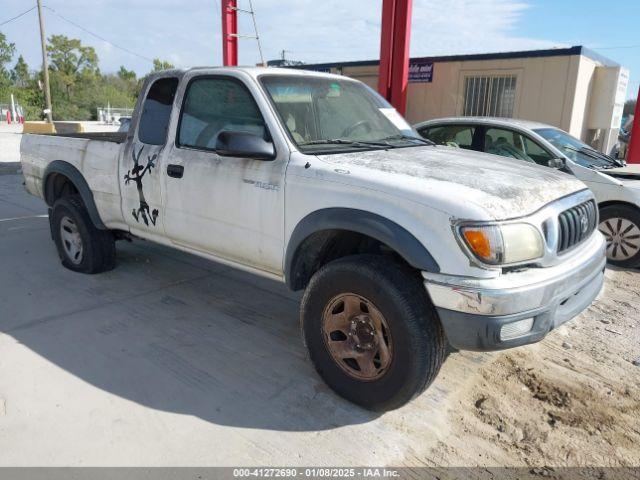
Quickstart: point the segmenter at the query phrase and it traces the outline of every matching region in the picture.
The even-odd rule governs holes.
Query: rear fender
[[[65,161],[59,160],[54,160],[46,168],[43,177],[43,195],[47,204],[52,207],[55,200],[54,182],[57,174],[65,177],[74,185],[82,199],[90,217],[95,227],[101,230],[109,230],[102,221],[97,209],[92,192],[87,182],[82,174],[76,167]]]

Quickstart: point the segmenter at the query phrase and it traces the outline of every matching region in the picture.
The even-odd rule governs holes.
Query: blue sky
[[[415,56],[504,51],[578,45],[587,46],[627,67],[632,72],[628,96],[636,97],[640,78],[640,0],[598,1],[592,0],[414,0],[411,53]],[[161,57],[179,66],[216,65],[221,62],[219,0],[44,0],[44,4],[55,11],[45,10],[47,34],[63,34],[78,38],[97,49],[103,72],[116,71],[121,64],[144,75],[152,67],[146,58]],[[266,59],[278,58],[282,49],[287,50],[287,57],[309,62],[357,60],[378,58],[381,0],[253,0]],[[32,12],[0,28],[33,68],[40,62],[37,14]],[[28,9],[36,0],[0,0],[0,23]],[[242,64],[254,64],[260,59],[254,40],[240,40],[240,59]],[[240,33],[253,33],[250,18],[240,18]],[[62,19],[58,14],[109,41],[101,40]],[[132,55],[112,45],[124,47],[138,54]],[[248,6],[248,0],[238,0],[241,7]],[[635,46],[634,48],[609,48]]]

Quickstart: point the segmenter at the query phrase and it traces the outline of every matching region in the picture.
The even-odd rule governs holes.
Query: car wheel
[[[73,271],[90,274],[105,272],[114,268],[116,254],[114,237],[111,231],[97,229],[92,222],[80,196],[76,195],[61,197],[54,204],[50,214],[51,232],[63,266]]]
[[[636,208],[624,205],[613,205],[604,207],[600,211],[600,219],[599,230],[605,236],[607,244],[606,251],[608,262],[614,265],[627,268],[631,268],[640,265],[640,210]]]
[[[398,408],[423,391],[435,378],[445,357],[446,343],[441,325],[424,289],[419,273],[390,258],[380,256],[358,255],[333,261],[321,268],[312,278],[305,292],[301,307],[301,319],[304,339],[316,370],[331,388],[346,399],[371,410],[386,410]]]

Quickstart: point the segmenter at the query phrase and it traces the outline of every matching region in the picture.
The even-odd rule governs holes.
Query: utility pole
[[[44,84],[46,107],[45,111],[47,120],[48,123],[52,123],[52,114],[51,99],[49,79],[48,64],[44,23],[41,0],[37,0],[37,2],[41,42],[42,56],[42,66],[43,70]]]

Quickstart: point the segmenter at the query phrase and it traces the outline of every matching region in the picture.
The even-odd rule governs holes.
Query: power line
[[[86,33],[114,47],[132,55],[153,63],[153,59],[147,57],[139,54],[124,47],[120,46],[93,32],[89,30],[75,22],[63,16],[53,9],[47,6],[42,6],[63,20],[80,29]]]
[[[7,20],[0,23],[0,26],[2,26],[11,22],[18,19],[23,16],[37,8],[36,6],[33,7]]]

